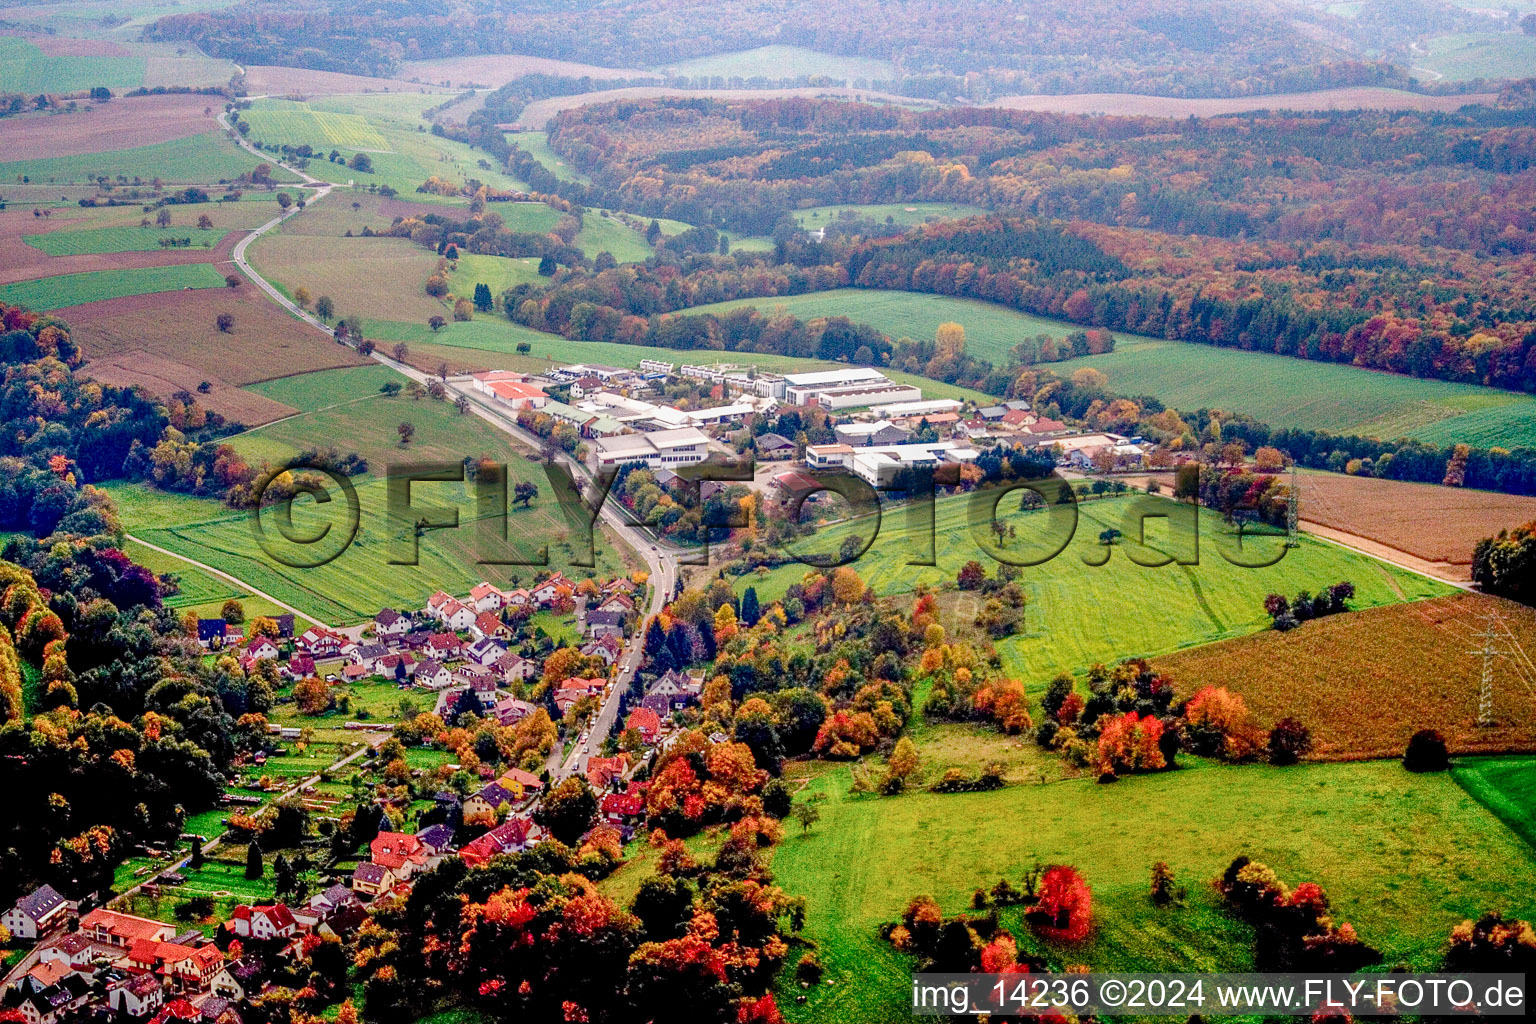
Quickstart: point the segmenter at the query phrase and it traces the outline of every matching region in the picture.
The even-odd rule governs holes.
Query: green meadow
[[[1315,591],[1344,579],[1356,585],[1355,609],[1449,594],[1443,585],[1303,534],[1298,548],[1283,549],[1283,537],[1247,535],[1239,552],[1236,537],[1216,513],[1201,509],[1197,538],[1189,506],[1149,495],[1090,500],[1078,506],[1075,530],[1059,555],[1021,570],[1020,581],[1028,599],[1023,632],[997,642],[1006,672],[1037,690],[1059,671],[1080,673],[1097,663],[1133,655],[1149,656],[1256,631],[1269,625],[1262,601],[1271,592]],[[878,526],[869,518],[826,525],[792,548],[806,555],[835,552],[847,536],[874,541],[852,566],[877,595],[908,595],[919,585],[952,584],[962,564],[974,558],[994,575],[999,567],[981,545],[992,546],[983,501],[987,491],[943,498],[934,504],[934,567],[910,564],[926,556],[918,541],[927,535],[926,523],[909,518],[910,507],[888,508]],[[1012,492],[997,503],[998,519],[1017,533],[1000,551],[1018,562],[1047,558],[1068,536],[1071,505],[1026,512],[1017,510],[1021,492]],[[738,588],[753,584],[763,601],[777,600],[808,568],[792,562],[764,573],[740,578]],[[979,597],[959,591],[945,599],[949,629],[968,627],[983,603]],[[1124,534],[1110,549],[1099,541],[1108,528]],[[1137,564],[1196,556],[1199,564]],[[1271,566],[1248,568],[1234,562],[1259,563],[1281,557]],[[1139,518],[1145,514],[1146,544],[1139,543]]]
[[[1151,395],[1179,409],[1220,408],[1247,413],[1271,425],[1363,434],[1391,439],[1405,436],[1440,444],[1464,442],[1479,446],[1500,445],[1508,447],[1536,444],[1536,400],[1527,395],[1472,385],[1414,378],[1348,366],[1230,349],[1118,335],[1115,352],[1053,364],[1049,368],[1064,376],[1083,366],[1098,368],[1109,377],[1109,389],[1122,393]]]
[[[81,92],[101,85],[116,90],[136,88],[144,83],[147,61],[143,56],[49,56],[33,43],[16,37],[0,37],[0,92],[18,92],[31,94]]]
[[[89,182],[103,176],[114,180],[120,177],[148,182],[158,178],[167,183],[211,184],[236,178],[254,168],[260,160],[229,141],[221,132],[210,132],[171,141],[101,153],[0,162],[0,180],[13,181],[26,177],[35,183]],[[298,180],[290,173],[274,166],[272,173],[274,180],[282,182]]]
[[[1477,445],[1536,445],[1536,399],[1515,393],[1463,384],[1419,379],[1340,365],[1149,338],[1117,332],[1115,352],[1045,365],[1063,377],[1086,365],[1106,372],[1111,390],[1129,395],[1151,395],[1179,409],[1216,408],[1249,414],[1274,426],[1361,433],[1388,438],[1407,436],[1442,444],[1463,441]],[[966,327],[966,352],[1000,366],[1007,363],[1009,350],[1021,340],[1043,334],[1059,338],[1082,328],[1077,325],[1033,316],[976,300],[903,292],[848,288],[775,298],[745,299],[695,307],[688,312],[722,314],[745,305],[767,310],[779,308],[802,318],[840,315],[875,327],[893,337],[932,338],[939,324],[951,320]]]
[[[160,243],[162,239],[191,238],[192,248],[210,249],[218,245],[229,231],[215,228],[205,230],[193,227],[172,226],[166,228],[127,226],[60,231],[23,236],[28,245],[52,256],[116,253],[135,251],[152,251],[164,248]]]
[[[1085,963],[1100,971],[1251,971],[1253,931],[1222,909],[1211,882],[1239,854],[1267,863],[1291,886],[1310,880],[1326,888],[1336,921],[1353,923],[1364,941],[1381,949],[1385,966],[1438,967],[1448,933],[1459,922],[1493,909],[1524,919],[1536,911],[1536,892],[1531,889],[1536,853],[1444,774],[1412,775],[1392,761],[1288,767],[1224,766],[1185,759],[1182,770],[1100,785],[1089,779],[1011,786],[988,793],[942,795],[918,791],[892,798],[850,796],[847,769],[833,769],[811,783],[801,798],[821,794],[820,819],[806,835],[792,821],[771,865],[778,885],[807,900],[806,931],[834,984],[813,989],[806,1005],[795,1005],[800,990],[785,971],[779,1002],[787,1020],[846,1023],[907,1020],[912,960],[878,938],[878,926],[896,919],[913,895],[932,895],[947,916],[968,911],[972,892],[1005,877],[1016,884],[1033,863],[1075,865],[1093,889],[1093,932],[1077,947],[1046,943],[1033,937],[1014,909],[1001,915],[1023,951],[1045,957],[1058,968]],[[1156,907],[1147,896],[1150,866],[1166,860],[1186,895],[1172,906]]]
[[[400,377],[382,367],[359,367],[267,381],[252,389],[301,409],[300,414],[226,439],[253,465],[282,464],[304,450],[324,443],[367,458],[369,472],[352,480],[357,493],[357,530],[351,546],[340,546],[352,523],[343,490],[327,480],[329,503],[302,496],[294,502],[291,526],[269,511],[262,517],[263,543],[250,512],[230,509],[217,501],[111,484],[125,526],[141,540],[217,568],[329,624],[358,622],[387,606],[417,606],[438,588],[462,593],[479,580],[526,582],[559,568],[571,575],[616,575],[628,570],[622,554],[604,531],[596,531],[597,565],[590,569],[576,565],[582,510],[561,506],[543,472],[506,434],[473,414],[459,414],[451,403],[378,394],[380,384]],[[532,481],[540,490],[531,507],[508,512],[504,528],[511,541],[496,536],[497,520],[482,518],[472,482],[418,482],[411,486],[412,513],[391,518],[387,476],[426,465],[454,467],[484,457],[508,466],[509,482]],[[422,516],[455,516],[460,525],[417,532],[412,524]],[[411,444],[402,446],[397,428],[404,421],[416,428]],[[321,537],[313,548],[287,538]],[[332,557],[322,565],[306,567],[319,553]],[[533,564],[547,546],[548,564]]]
[[[1447,80],[1458,81],[1481,78],[1528,78],[1536,66],[1536,38],[1517,31],[1498,33],[1462,33],[1431,38],[1425,45],[1426,53],[1413,55],[1414,65],[1442,74]]]
[[[181,290],[225,287],[224,275],[206,262],[155,267],[119,269],[66,275],[0,285],[0,301],[39,310],[51,310],[92,302],[141,294]]]

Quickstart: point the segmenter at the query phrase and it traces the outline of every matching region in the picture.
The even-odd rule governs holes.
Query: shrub
[[[1310,732],[1300,721],[1293,717],[1286,717],[1277,722],[1270,732],[1268,742],[1269,760],[1272,765],[1289,765],[1294,764],[1311,749],[1312,742]]]
[[[796,974],[797,979],[804,984],[813,986],[819,984],[825,971],[814,953],[807,953],[802,956],[797,965]]]
[[[1444,737],[1435,729],[1424,729],[1414,734],[1409,741],[1402,760],[1405,768],[1411,772],[1422,773],[1444,771],[1449,768],[1449,757]]]
[[[1053,866],[1045,871],[1040,884],[1039,896],[1035,909],[1025,916],[1034,928],[1045,938],[1057,941],[1076,942],[1086,938],[1091,928],[1091,889],[1078,872],[1070,866]]]
[[[1475,973],[1536,973],[1536,931],[1529,922],[1521,920],[1505,920],[1498,912],[1490,912],[1476,921],[1466,920],[1452,930],[1445,965],[1448,971]]]

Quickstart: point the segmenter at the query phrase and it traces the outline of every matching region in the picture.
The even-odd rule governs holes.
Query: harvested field
[[[1493,93],[1434,96],[1378,87],[1351,87],[1305,92],[1229,98],[1176,98],[1120,93],[1097,93],[1058,95],[1035,94],[1000,97],[988,105],[1015,109],[1076,114],[1095,114],[1181,118],[1217,116],[1257,110],[1293,110],[1400,109],[1426,111],[1454,111],[1465,105],[1492,102],[1497,96]]]
[[[516,78],[531,74],[572,77],[587,77],[604,80],[653,76],[653,72],[637,69],[611,68],[540,57],[512,54],[497,54],[424,61],[405,62],[401,72],[402,78],[437,84],[447,82],[460,89],[470,84],[497,86]]]
[[[1495,726],[1476,726],[1481,660],[1468,653],[1489,609],[1497,610],[1525,650],[1536,654],[1536,610],[1486,595],[1462,594],[1377,608],[1313,620],[1285,634],[1271,630],[1155,658],[1156,668],[1171,675],[1182,697],[1206,685],[1223,686],[1241,695],[1264,727],[1287,715],[1298,717],[1313,733],[1313,759],[1332,760],[1400,756],[1410,736],[1421,728],[1436,728],[1444,734],[1453,753],[1536,750],[1536,694],[1506,659],[1499,659],[1494,692]]]
[[[144,295],[85,304],[57,311],[71,325],[73,337],[93,362],[140,352],[189,365],[201,375],[192,384],[202,379],[220,379],[234,386],[322,369],[371,363],[348,348],[330,342],[262,297],[250,284],[237,289],[218,289]],[[214,327],[217,314],[231,311],[236,321],[232,333],[222,334]]]
[[[329,95],[377,92],[409,92],[414,93],[443,91],[439,86],[417,84],[400,80],[353,75],[343,73],[274,66],[254,65],[246,69],[245,81],[247,92],[252,95]]]
[[[429,317],[445,313],[443,305],[425,294],[424,285],[440,257],[404,238],[321,238],[284,234],[262,236],[252,247],[250,256],[254,265],[269,280],[279,283],[290,296],[295,288],[304,287],[314,296],[330,295],[339,315],[426,323]]]
[[[222,104],[218,97],[191,95],[166,95],[123,98],[68,114],[36,115],[8,119],[6,127],[6,160],[13,161],[99,153],[179,139],[218,129],[213,113],[203,113],[210,108],[216,112]]]
[[[221,276],[235,269],[229,259],[230,252],[244,232],[231,232],[224,235],[219,243],[211,248],[196,247],[51,256],[18,239],[7,238],[0,234],[0,258],[0,275],[0,285],[66,275],[191,264],[213,264]]]
[[[131,50],[120,43],[108,40],[60,37],[43,34],[26,34],[21,37],[39,49],[46,56],[78,56],[121,57],[133,55]]]
[[[1469,580],[1472,552],[1477,540],[1536,518],[1536,498],[1441,486],[1325,473],[1300,473],[1302,519],[1380,543],[1439,565],[1451,578]]]
[[[92,360],[85,368],[86,373],[104,383],[125,387],[138,386],[164,399],[180,390],[194,392],[205,381],[212,386],[207,392],[197,394],[198,403],[232,421],[251,426],[264,424],[297,413],[292,407],[232,385],[203,369],[141,350],[135,350]]]

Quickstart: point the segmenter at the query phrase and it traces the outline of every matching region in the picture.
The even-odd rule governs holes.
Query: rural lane
[[[659,613],[671,597],[679,578],[678,551],[641,531],[618,503],[604,500],[598,515],[618,538],[633,549],[645,563],[649,572],[650,601],[642,622]],[[589,727],[587,741],[573,749],[569,758],[561,759],[559,750],[551,754],[551,771],[561,776],[578,770],[600,747],[616,719],[621,696],[639,667],[643,630],[633,638],[601,707]],[[297,305],[253,268],[245,256],[250,244],[301,211],[295,206],[248,233],[234,248],[230,257],[241,272],[289,313],[334,340],[333,329]],[[515,418],[489,403],[462,378],[441,381],[451,397],[467,397],[470,409],[483,420],[500,429],[536,452],[544,447],[540,439],[517,424]],[[435,378],[376,349],[370,357],[424,386]],[[561,451],[554,457],[568,470],[573,480],[586,491],[593,479],[585,465]],[[307,203],[319,202],[336,187],[318,180],[304,172],[277,162],[316,188]],[[235,138],[244,148],[266,160],[272,159],[235,132]],[[227,115],[221,115],[220,123],[228,130]]]
[[[253,596],[261,598],[293,614],[298,618],[324,626],[326,624],[300,611],[291,605],[273,596],[254,587],[247,582],[215,567],[146,541],[130,533],[124,535],[126,539],[154,551],[172,557],[234,584],[247,591]]]

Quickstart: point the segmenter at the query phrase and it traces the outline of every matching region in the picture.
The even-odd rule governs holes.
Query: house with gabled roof
[[[269,939],[290,937],[298,931],[298,924],[291,910],[286,904],[280,902],[267,905],[240,905],[235,907],[226,925],[234,934],[243,938]]]
[[[462,654],[464,643],[454,632],[438,632],[430,636],[424,649],[429,656],[444,662],[458,659]]]
[[[654,742],[659,735],[661,727],[661,720],[658,714],[643,706],[632,711],[626,719],[625,730],[634,729],[640,734],[642,741],[648,745]]]
[[[172,926],[156,921],[102,908],[98,908],[89,912],[80,920],[77,930],[97,945],[125,951],[134,941],[147,940],[158,942],[169,941],[176,932]]]
[[[416,660],[411,654],[405,653],[387,655],[377,660],[374,670],[376,675],[389,679],[394,679],[401,682],[412,679],[418,666]]]
[[[618,637],[612,634],[606,634],[588,641],[580,650],[583,656],[599,658],[606,665],[611,667],[619,658],[622,653],[622,645]]]
[[[583,626],[585,634],[590,637],[613,636],[622,636],[624,632],[624,625],[627,617],[624,611],[598,609],[585,613]]]
[[[255,638],[247,645],[245,653],[254,660],[277,660],[280,655],[280,649],[272,639],[264,635]]]
[[[344,647],[351,642],[346,637],[321,626],[316,626],[307,630],[295,640],[295,648],[318,659],[340,656]]]
[[[587,763],[585,775],[588,782],[594,791],[599,792],[605,791],[614,780],[622,777],[628,766],[628,760],[623,754],[612,757],[590,757]]]
[[[702,682],[676,670],[670,670],[655,681],[646,691],[640,702],[641,706],[651,711],[660,719],[666,718],[676,711],[681,710],[697,702],[702,691]]]
[[[500,725],[505,726],[512,725],[538,710],[534,704],[514,698],[509,697],[498,700],[491,710]]]
[[[17,939],[34,940],[54,926],[64,923],[70,913],[78,905],[63,896],[50,886],[45,884],[22,897],[0,917],[0,923]]]
[[[603,796],[600,802],[599,813],[608,822],[615,825],[635,825],[645,814],[645,803],[638,795],[631,793],[610,793]]]
[[[482,666],[491,666],[507,652],[507,648],[505,644],[492,637],[484,637],[473,642],[462,652],[466,659]]]
[[[371,897],[376,897],[392,889],[398,880],[391,870],[384,866],[370,861],[361,863],[355,868],[352,878],[352,887],[355,892]]]
[[[466,819],[493,817],[502,806],[512,807],[523,799],[523,793],[504,786],[499,782],[491,782],[463,802],[463,812]]]
[[[314,657],[306,653],[294,653],[287,662],[279,666],[279,673],[283,678],[294,681],[316,675],[316,662]]]
[[[513,631],[494,614],[490,612],[479,612],[468,628],[471,635],[478,639],[507,639],[511,637]]]
[[[530,590],[530,594],[533,600],[541,605],[548,605],[552,603],[563,594],[568,596],[574,592],[574,585],[560,573],[557,572]]]
[[[487,582],[483,581],[470,590],[469,597],[469,602],[474,608],[476,612],[497,612],[506,605],[506,595],[502,590]]]
[[[197,623],[197,635],[199,644],[205,649],[219,649],[224,646],[227,636],[227,622],[222,618],[198,618]]]
[[[158,1011],[165,1003],[165,990],[160,978],[152,974],[123,974],[108,983],[107,992],[108,1005],[114,1012],[134,1018],[144,1018]]]
[[[540,830],[530,819],[520,816],[514,816],[463,847],[459,852],[460,860],[472,867],[483,865],[494,856],[522,852],[536,843]]]
[[[370,843],[371,860],[389,869],[401,881],[407,880],[415,874],[429,866],[434,857],[433,851],[426,847],[417,836],[407,833],[385,831],[378,834]]]
[[[374,634],[379,637],[390,637],[402,635],[410,631],[411,621],[409,617],[394,609],[384,608],[374,617]]]
[[[452,685],[452,675],[444,665],[434,659],[426,658],[417,663],[413,677],[415,686],[433,690],[440,690]]]
[[[538,667],[532,660],[524,658],[517,654],[508,652],[497,658],[489,667],[500,673],[505,681],[524,681],[530,679],[538,673]]]

